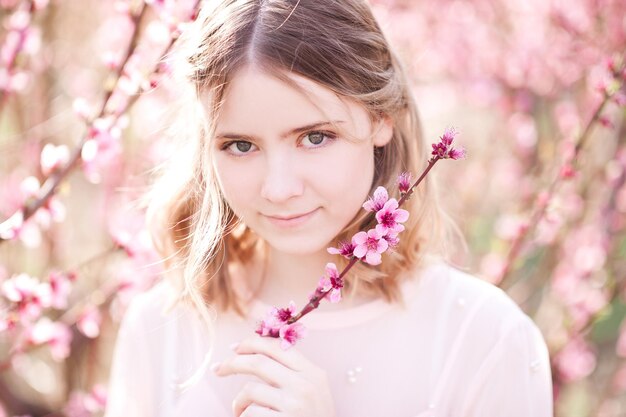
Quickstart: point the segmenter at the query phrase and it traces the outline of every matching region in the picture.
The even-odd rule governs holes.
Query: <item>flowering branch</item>
[[[614,60],[609,61],[608,66],[615,84],[612,89],[603,85],[601,89],[603,97],[581,134],[571,154],[565,162],[556,176],[547,189],[539,193],[536,198],[536,210],[532,215],[529,221],[524,224],[515,238],[508,252],[504,267],[500,272],[497,282],[500,287],[506,288],[505,284],[508,280],[513,269],[515,261],[521,252],[522,246],[526,239],[536,227],[545,215],[551,199],[554,195],[559,185],[565,180],[573,177],[579,161],[578,158],[585,143],[587,142],[594,125],[601,121],[601,115],[603,110],[615,95],[621,89],[626,78],[626,69],[624,56],[617,65]],[[617,103],[623,105],[623,103]]]
[[[27,201],[22,208],[7,220],[0,224],[0,242],[14,238],[21,227],[36,211],[47,204],[59,185],[78,163],[80,159],[83,148],[88,139],[89,133],[94,128],[91,124],[87,126],[87,132],[73,150],[66,164],[60,169],[52,171],[39,191],[38,196]],[[116,78],[113,84],[113,88],[107,89],[99,114],[96,120],[104,115],[107,104],[111,97],[113,90],[121,76],[121,72],[125,64],[136,48],[137,44],[139,25],[145,13],[145,3],[142,2],[139,12],[131,15],[134,25],[134,27],[130,42],[125,54],[125,59],[116,72]]]
[[[398,234],[404,230],[404,223],[409,219],[409,212],[399,208],[404,202],[410,198],[414,190],[423,180],[439,159],[462,159],[467,155],[464,149],[453,149],[452,144],[457,132],[451,128],[445,130],[438,143],[432,145],[432,155],[425,170],[415,182],[411,185],[411,174],[407,172],[400,174],[397,182],[401,197],[399,201],[393,198],[389,199],[387,190],[383,187],[378,187],[371,198],[363,204],[363,209],[374,213],[378,224],[367,232],[361,231],[354,235],[350,242],[342,242],[339,248],[328,248],[329,253],[344,256],[350,261],[340,274],[334,263],[327,263],[325,276],[321,278],[317,288],[301,311],[295,314],[295,305],[292,300],[287,308],[272,308],[266,319],[260,322],[255,332],[262,336],[282,339],[281,348],[287,349],[304,336],[306,330],[302,324],[297,322],[305,315],[318,308],[321,301],[327,297],[333,303],[341,301],[341,288],[343,288],[343,278],[352,267],[360,260],[372,265],[381,264],[381,254],[399,244]]]
[[[19,336],[13,339],[22,341],[11,348],[7,356],[0,363],[0,373],[11,368],[13,358],[18,355],[48,344],[54,349],[61,350],[72,341],[66,330],[76,325],[80,328],[82,324],[86,324],[94,319],[94,310],[88,310],[90,306],[99,309],[109,304],[114,297],[127,284],[121,283],[100,291],[95,298],[92,293],[68,309],[52,323],[48,319],[44,319],[32,325],[32,321],[38,318],[44,309],[51,307],[57,309],[66,309],[68,297],[77,278],[79,271],[111,255],[124,247],[117,244],[108,249],[95,255],[63,273],[51,272],[47,282],[40,282],[36,279],[23,274],[18,275],[4,282],[0,288],[1,292],[12,304],[0,319],[0,333],[4,330],[11,331],[21,322],[25,327],[25,338]],[[95,313],[98,318],[100,313]]]
[[[47,206],[60,184],[78,164],[80,160],[85,158],[86,145],[94,140],[99,135],[103,119],[107,113],[107,106],[121,78],[127,63],[133,54],[137,46],[139,38],[139,29],[146,12],[146,3],[142,1],[139,10],[130,15],[133,22],[133,30],[130,41],[120,65],[118,65],[110,85],[106,90],[102,105],[97,116],[87,124],[86,132],[74,149],[63,166],[56,166],[47,178],[35,197],[28,200],[24,203],[23,207],[6,220],[0,224],[0,244],[7,240],[15,238],[23,224],[41,208]],[[142,92],[155,86],[155,81],[141,85],[138,92],[131,97],[122,108],[113,113],[111,119],[105,123],[108,128],[115,125],[122,114],[126,113]],[[177,27],[173,32],[168,45],[161,56],[166,57],[180,33]],[[197,16],[201,1],[197,0],[193,7],[191,15],[193,21]],[[163,70],[163,65],[158,65],[152,73],[157,74]]]
[[[1,60],[3,69],[0,73],[0,110],[2,109],[13,89],[18,89],[13,78],[15,74],[15,65],[19,54],[24,48],[30,33],[29,26],[35,12],[46,7],[48,5],[30,0],[19,7],[9,18],[9,30],[0,49],[2,52]]]

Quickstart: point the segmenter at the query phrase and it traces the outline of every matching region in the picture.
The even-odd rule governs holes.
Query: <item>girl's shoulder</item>
[[[441,261],[430,265],[424,269],[420,277],[421,282],[419,286],[420,299],[429,304],[428,308],[439,313],[437,316],[455,322],[459,331],[463,328],[471,328],[474,335],[488,333],[496,338],[503,336],[515,327],[525,327],[531,331],[536,331],[536,326],[532,320],[508,294],[498,287],[474,275],[448,263]]]
[[[190,309],[181,303],[176,303],[177,296],[176,291],[172,285],[166,280],[162,280],[153,285],[150,289],[133,296],[126,309],[122,321],[122,326],[142,333],[147,336],[158,337],[175,323],[182,321],[190,313]]]

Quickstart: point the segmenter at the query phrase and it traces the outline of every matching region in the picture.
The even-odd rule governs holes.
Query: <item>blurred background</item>
[[[626,416],[626,161],[625,94],[626,2],[622,0],[370,0],[378,20],[408,67],[427,139],[434,143],[448,125],[461,132],[456,140],[469,151],[467,160],[437,164],[436,172],[445,187],[444,201],[467,239],[469,250],[455,249],[454,264],[504,289],[540,327],[551,352],[556,416]],[[173,145],[165,133],[177,95],[164,59],[185,23],[194,18],[197,1],[0,0],[0,416],[100,416],[106,402],[106,385],[117,326],[129,301],[154,283],[161,269],[144,226],[144,211],[137,202],[151,182],[151,170],[170,154]]]

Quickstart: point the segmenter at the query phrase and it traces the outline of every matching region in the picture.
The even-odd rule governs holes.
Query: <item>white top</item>
[[[539,329],[501,289],[445,264],[437,264],[424,268],[417,279],[404,282],[402,289],[408,308],[380,300],[341,311],[314,311],[300,319],[308,329],[308,335],[295,345],[307,358],[327,372],[333,395],[337,417],[375,417],[392,415],[396,417],[529,417],[552,417],[552,387],[548,351]],[[231,403],[246,382],[257,378],[249,375],[216,376],[208,370],[198,384],[180,395],[169,384],[188,376],[202,363],[203,353],[208,345],[202,325],[189,307],[181,306],[164,315],[160,310],[168,296],[168,284],[162,283],[133,300],[124,317],[118,335],[109,385],[109,400],[105,417],[141,416],[232,417]],[[250,318],[245,320],[232,313],[218,315],[213,361],[222,361],[234,355],[228,346],[253,334],[256,322],[265,316],[271,307],[254,300]],[[349,382],[348,371],[352,371],[356,381]]]

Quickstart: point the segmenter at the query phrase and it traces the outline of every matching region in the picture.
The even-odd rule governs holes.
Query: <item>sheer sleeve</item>
[[[463,413],[464,417],[498,416],[517,417],[549,417],[553,416],[552,384],[549,357],[547,347],[539,330],[529,317],[524,317],[508,329],[493,348],[488,356],[471,382]]]
[[[154,409],[157,389],[155,385],[157,380],[153,374],[156,364],[151,363],[154,354],[149,350],[156,347],[150,343],[149,327],[146,321],[145,301],[142,296],[138,296],[130,304],[121,322],[113,355],[105,417],[119,417],[126,416],[145,417],[158,415]]]

